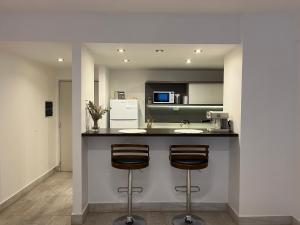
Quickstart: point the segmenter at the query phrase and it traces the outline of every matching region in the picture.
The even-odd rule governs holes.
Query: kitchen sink
[[[118,132],[123,133],[133,134],[136,133],[146,133],[146,130],[144,129],[121,129],[123,130],[119,130]]]
[[[195,129],[177,129],[173,131],[176,133],[181,133],[192,134],[203,133],[203,130]]]

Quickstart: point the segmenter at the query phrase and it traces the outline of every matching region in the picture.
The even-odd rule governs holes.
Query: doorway
[[[72,82],[70,81],[59,81],[59,114],[60,142],[60,171],[69,172],[73,171],[72,170]]]

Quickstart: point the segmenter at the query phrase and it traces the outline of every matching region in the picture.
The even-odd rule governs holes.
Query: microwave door
[[[169,103],[170,101],[170,94],[168,93],[154,93],[154,103]]]

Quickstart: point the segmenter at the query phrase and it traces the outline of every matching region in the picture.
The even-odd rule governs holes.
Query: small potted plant
[[[103,115],[109,111],[111,109],[109,108],[104,108],[101,106],[96,106],[92,101],[88,101],[87,105],[87,109],[93,120],[94,124],[92,128],[92,129],[96,131],[99,130],[98,121],[100,119],[102,119]]]

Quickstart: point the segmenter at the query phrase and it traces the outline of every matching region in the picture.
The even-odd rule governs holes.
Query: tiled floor
[[[72,200],[72,190],[71,185],[72,181],[71,177],[72,177],[71,173],[56,173],[40,184],[36,187],[30,192],[5,210],[0,213],[0,225],[71,225],[70,220]]]
[[[138,213],[135,213],[142,217],[146,220],[148,225],[171,225],[171,219],[176,215],[178,215],[178,212],[142,212]],[[201,217],[201,218],[205,220],[206,224],[207,225],[235,225],[235,224],[232,219],[227,213],[223,212],[202,212],[200,213],[193,213],[195,214]],[[85,224],[86,225],[112,225],[113,221],[120,216],[124,215],[123,214],[117,213],[104,213],[102,214],[89,214],[89,215]]]
[[[70,225],[71,221],[70,217],[71,213],[72,198],[71,179],[71,173],[56,173],[38,186],[25,196],[2,212],[0,214],[0,225]],[[173,212],[141,212],[136,214],[138,214],[146,219],[148,225],[171,225],[171,218],[179,213]],[[200,212],[195,214],[201,217],[205,220],[207,225],[235,225],[230,216],[224,212]],[[98,214],[89,214],[85,225],[111,225],[114,219],[124,214],[122,213],[100,213]]]

